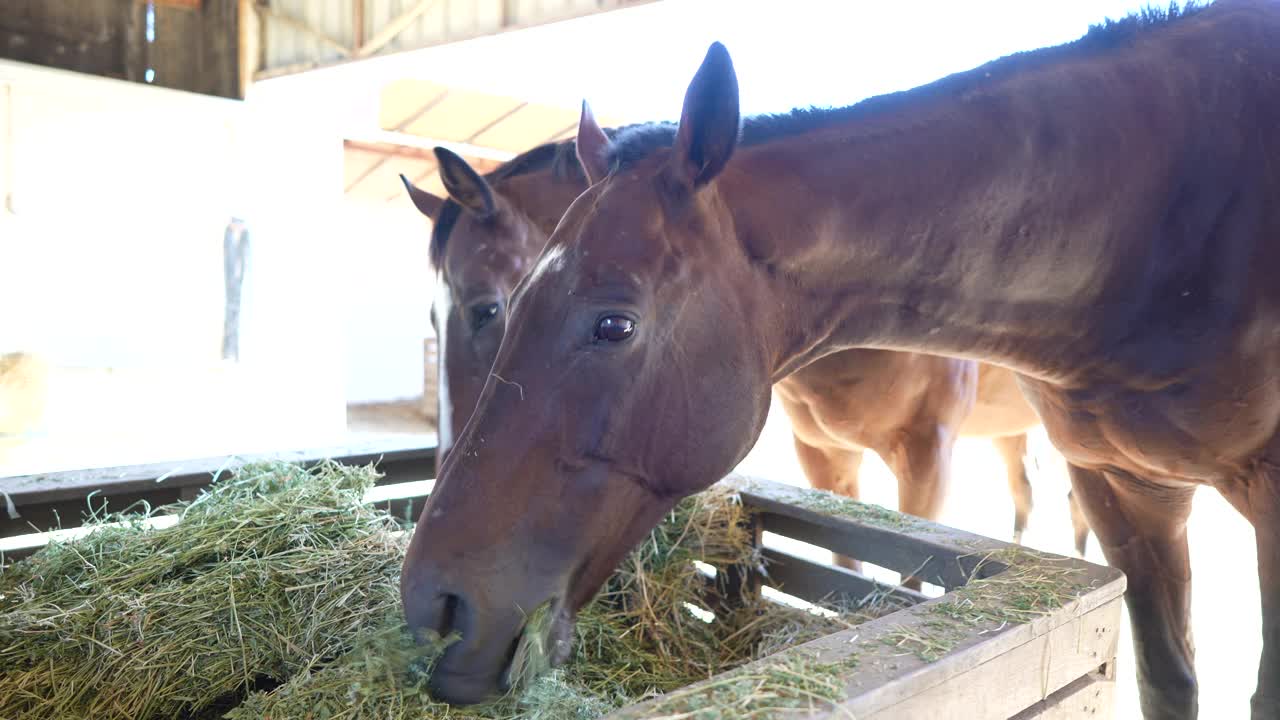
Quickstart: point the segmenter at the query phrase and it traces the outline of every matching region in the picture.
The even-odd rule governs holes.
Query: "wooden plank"
[[[340,57],[348,57],[353,51],[345,45],[304,20],[296,17],[282,10],[273,9],[267,5],[264,11],[267,18],[274,20],[296,31],[311,37],[338,53]]]
[[[109,0],[52,1],[48,0],[5,0],[0,17],[0,57],[13,60],[126,80],[126,50],[128,42],[125,33],[132,7]]]
[[[393,40],[420,16],[438,4],[439,0],[419,0],[414,6],[389,22],[364,44],[360,48],[353,56],[357,58],[368,57],[376,53]]]
[[[1009,720],[1078,720],[1108,718],[1113,714],[1116,681],[1113,672],[1098,672],[1080,678],[1041,701],[1014,716]],[[1107,667],[1114,668],[1114,662]]]
[[[928,601],[928,597],[921,593],[904,587],[887,585],[859,573],[834,565],[816,563],[773,548],[762,548],[761,553],[765,563],[764,581],[771,586],[788,594],[813,603],[829,600],[840,602],[859,602],[873,593],[887,594],[905,603],[913,604]]]
[[[206,0],[199,9],[155,7],[155,40],[150,45],[149,65],[154,69],[153,85],[223,97],[241,99],[239,11],[239,0]],[[143,41],[132,37],[129,41]]]
[[[154,70],[152,84],[186,91],[231,98],[241,98],[239,16],[241,0],[208,0],[201,2],[172,0],[154,5],[154,42],[147,41],[144,3],[115,0],[7,0],[0,16],[0,57],[107,77],[145,83],[148,69]]]
[[[365,32],[365,0],[352,0],[352,52],[359,52],[364,42]]]
[[[926,541],[911,535],[883,528],[844,524],[837,522],[822,523],[811,517],[798,517],[780,509],[777,505],[770,505],[762,520],[765,530],[837,552],[850,557],[870,562],[906,575],[913,575],[927,582],[950,589],[962,586],[972,577],[983,555],[956,556],[944,546]]]
[[[406,525],[411,524],[416,519],[435,484],[433,479],[408,481],[377,485],[365,494],[365,502],[374,507],[385,511]],[[0,538],[0,564],[6,564],[27,557],[46,545],[51,540],[50,533],[30,533]],[[195,500],[203,489],[195,487],[186,487],[179,489],[168,489],[162,492],[166,497],[166,502]],[[54,534],[69,532],[92,532],[92,530],[71,526],[58,529]],[[167,518],[173,519],[173,515],[155,514],[149,519],[162,522]],[[385,474],[396,474],[385,464],[379,464],[378,469]],[[114,511],[127,508],[125,504],[113,506]],[[152,509],[158,504],[148,496]],[[68,512],[68,516],[79,513]]]
[[[310,450],[248,454],[241,456],[224,456],[130,466],[0,478],[0,488],[14,505],[20,518],[0,517],[0,537],[31,533],[33,524],[40,529],[78,526],[86,506],[84,498],[95,492],[95,503],[108,502],[112,510],[123,510],[124,504],[147,498],[155,505],[174,501],[182,489],[209,485],[215,473],[230,471],[254,461],[279,460],[310,465],[329,459],[360,465],[376,462],[385,474],[380,485],[434,477],[435,447],[421,447],[421,442],[392,439]]]
[[[86,517],[107,512],[120,512],[132,508],[157,507],[179,501],[185,488],[179,487],[161,487],[144,491],[100,493],[62,501],[32,505],[16,506],[17,518],[0,511],[0,539],[54,529],[78,527],[83,525]]]
[[[1122,599],[1115,598],[1103,606],[952,676],[943,682],[929,685],[933,678],[918,676],[899,683],[894,694],[909,694],[902,702],[876,708],[883,698],[873,698],[845,705],[858,717],[871,720],[1003,720],[1042,701],[1081,678],[1092,674],[1116,657]],[[933,674],[944,671],[948,664],[966,663],[963,654],[941,659],[932,666]]]

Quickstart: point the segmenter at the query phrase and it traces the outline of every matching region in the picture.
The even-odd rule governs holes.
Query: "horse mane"
[[[756,115],[743,119],[738,144],[745,147],[819,130],[899,107],[908,102],[932,95],[957,95],[1018,72],[1086,54],[1099,52],[1123,46],[1150,30],[1195,14],[1207,7],[1198,0],[1192,0],[1180,7],[1175,0],[1166,8],[1148,7],[1117,20],[1107,18],[1101,23],[1092,24],[1084,35],[1076,40],[1061,45],[1015,53],[970,70],[953,74],[917,88],[868,98],[852,105],[838,108],[797,108],[788,112]],[[613,171],[624,169],[660,150],[672,147],[677,129],[676,123],[663,121],[643,124],[620,130],[612,145],[609,160]]]
[[[557,180],[586,180],[576,156],[576,143],[572,140],[545,143],[520,154],[505,162],[482,177],[492,186],[512,178],[549,170]],[[447,197],[433,223],[430,245],[430,263],[437,269],[442,267],[448,239],[463,210],[462,206],[451,198]]]
[[[557,142],[548,142],[528,150],[505,162],[483,176],[492,187],[510,179],[549,170],[556,181],[578,181],[585,184],[587,180],[576,155],[576,140],[571,139]],[[436,218],[433,222],[429,255],[432,266],[438,269],[442,267],[448,240],[463,210],[462,206],[451,198],[446,197]],[[604,129],[605,134],[612,139],[620,132],[638,127],[633,125],[615,129]]]

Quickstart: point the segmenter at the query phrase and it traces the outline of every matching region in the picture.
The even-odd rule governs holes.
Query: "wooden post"
[[[357,54],[363,45],[365,34],[365,0],[352,0],[352,54]]]

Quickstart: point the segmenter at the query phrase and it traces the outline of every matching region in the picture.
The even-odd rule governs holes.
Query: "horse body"
[[[443,656],[433,681],[444,695],[465,698],[493,691],[521,622],[506,608],[554,600],[560,635],[620,559],[680,497],[711,485],[746,455],[764,424],[773,383],[831,353],[860,346],[961,357],[1010,367],[1070,467],[1073,490],[1110,563],[1124,571],[1145,717],[1194,718],[1197,709],[1185,524],[1196,485],[1214,485],[1252,522],[1256,531],[1264,631],[1253,718],[1280,717],[1280,227],[1280,5],[1260,0],[1223,0],[1207,9],[1148,29],[1140,22],[1091,34],[1075,44],[1002,60],[915,90],[855,106],[740,123],[736,75],[724,47],[713,45],[689,88],[678,129],[655,128],[609,139],[585,113],[576,144],[592,186],[570,205],[530,274],[515,292],[504,339],[475,413],[447,461],[408,550],[402,585],[410,625],[462,630],[463,640]]]
[[[1032,505],[1032,492],[1025,465],[1028,431],[1041,422],[1018,388],[1016,376],[1007,369],[961,359],[915,353],[865,349],[839,351],[822,357],[775,383],[776,395],[791,421],[797,456],[811,486],[859,498],[859,469],[865,448],[875,451],[893,471],[899,486],[899,510],[909,514],[932,519],[938,518],[950,483],[950,469],[955,440],[961,437],[989,439],[1003,458],[1015,510],[1013,539],[1020,543]],[[1083,555],[1089,530],[1072,497],[1070,502],[1077,550]],[[858,564],[838,556],[839,564],[858,570]]]

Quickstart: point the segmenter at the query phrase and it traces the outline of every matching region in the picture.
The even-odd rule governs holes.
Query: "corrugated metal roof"
[[[611,10],[652,0],[271,0],[268,6],[259,9],[258,16],[262,24],[262,73],[330,64],[361,55],[356,46],[377,47],[373,55],[415,49]],[[358,43],[355,36],[358,2],[363,7],[363,31]]]

